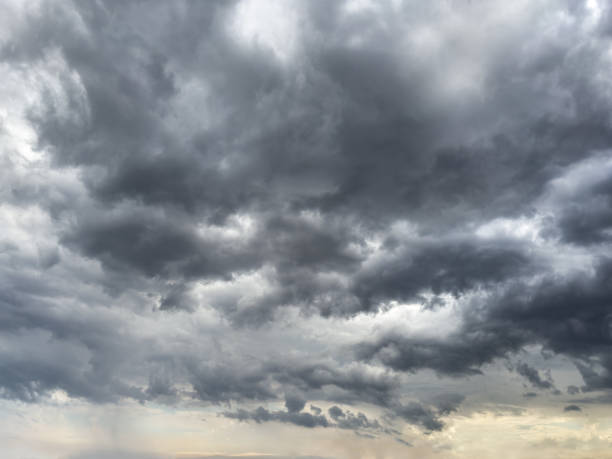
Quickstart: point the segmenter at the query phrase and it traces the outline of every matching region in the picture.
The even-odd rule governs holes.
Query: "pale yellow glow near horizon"
[[[309,455],[340,459],[370,459],[408,457],[431,458],[457,458],[492,457],[504,459],[551,458],[612,458],[612,416],[605,406],[589,405],[580,413],[555,413],[549,408],[526,409],[522,412],[476,412],[468,416],[459,414],[448,417],[446,430],[427,435],[412,426],[405,426],[403,438],[411,443],[413,447],[402,445],[391,436],[382,435],[375,439],[358,437],[352,431],[329,428],[308,429],[279,423],[253,424],[222,418],[203,410],[177,410],[127,403],[111,409],[107,406],[68,402],[60,409],[56,406],[19,407],[14,403],[14,410],[5,410],[9,417],[3,420],[14,427],[5,433],[0,442],[9,448],[27,440],[31,457],[61,459],[77,457],[80,452],[92,450],[145,453],[165,459],[205,457],[209,455],[225,455],[237,457],[295,456]]]

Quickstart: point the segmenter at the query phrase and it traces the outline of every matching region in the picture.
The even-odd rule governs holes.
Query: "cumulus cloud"
[[[584,2],[541,0],[533,2],[384,2],[367,9],[347,3],[305,2],[279,23],[243,2],[63,2],[49,1],[7,8],[7,32],[0,35],[0,73],[3,77],[0,168],[0,397],[41,404],[57,390],[91,403],[119,403],[124,400],[210,407],[239,405],[222,416],[261,424],[271,421],[309,428],[324,427],[395,436],[402,422],[436,433],[462,407],[466,378],[486,378],[489,367],[506,358],[529,389],[591,393],[604,401],[612,389],[612,283],[611,91],[609,75],[610,7],[596,13]],[[527,358],[537,348],[561,358],[582,381],[562,379]],[[413,388],[412,379],[429,371],[451,388]],[[366,416],[366,405],[382,413],[378,419]],[[266,403],[284,403],[284,410],[268,409]],[[410,324],[402,313],[412,307]]]

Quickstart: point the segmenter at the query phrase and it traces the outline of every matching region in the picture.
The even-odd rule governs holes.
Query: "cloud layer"
[[[612,206],[610,10],[597,2],[539,0],[534,2],[305,2],[292,5],[246,0],[242,2],[46,2],[6,6],[0,40],[3,109],[1,130],[0,203],[0,397],[36,405],[59,393],[95,404],[131,400],[177,407],[215,407],[219,419],[352,430],[362,435],[389,436],[407,444],[406,429],[414,426],[425,434],[443,430],[447,418],[479,408],[467,381],[486,377],[501,362],[519,389],[558,397],[558,411],[581,412],[563,393],[606,399],[612,391]],[[410,381],[431,374],[441,389],[418,388]],[[565,363],[554,371],[545,361],[557,358]]]

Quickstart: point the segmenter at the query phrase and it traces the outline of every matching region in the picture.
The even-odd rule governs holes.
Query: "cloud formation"
[[[7,5],[0,45],[3,111],[0,129],[0,219],[4,228],[0,243],[0,398],[42,404],[58,393],[94,404],[116,404],[124,401],[217,409],[223,419],[350,430],[366,435],[386,435],[411,445],[402,435],[411,425],[427,433],[438,432],[471,402],[466,378],[487,378],[497,362],[507,363],[507,380],[517,377],[516,404],[525,390],[559,395],[559,386],[605,399],[612,392],[612,157],[612,103],[609,73],[610,8],[597,2],[539,0],[534,2],[375,2],[299,2],[280,24],[256,14],[248,2],[59,2]],[[437,381],[431,388],[410,383],[430,372]],[[540,354],[564,360],[558,367],[542,365]],[[580,411],[559,396],[559,411]]]

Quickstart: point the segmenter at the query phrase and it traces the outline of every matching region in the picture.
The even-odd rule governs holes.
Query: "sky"
[[[0,9],[0,456],[4,459],[188,459],[258,457],[272,459],[519,458],[612,458],[612,8],[606,0],[418,0],[67,1],[3,1]]]

